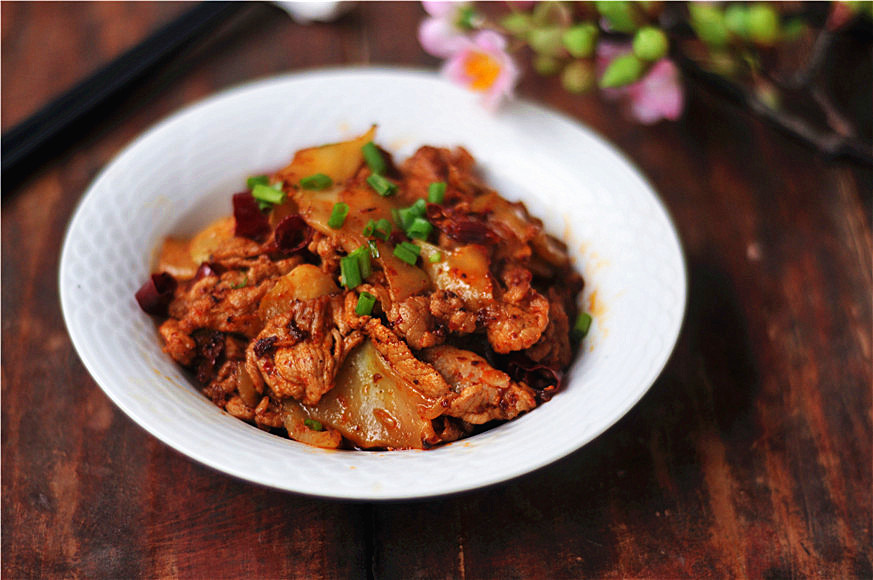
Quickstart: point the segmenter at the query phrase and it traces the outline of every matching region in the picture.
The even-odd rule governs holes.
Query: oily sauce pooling
[[[374,129],[354,140],[301,150],[288,166],[272,175],[249,179],[249,190],[233,196],[234,215],[215,222],[190,239],[168,239],[163,246],[155,273],[136,295],[143,309],[162,318],[159,330],[167,354],[193,372],[205,395],[233,416],[316,447],[376,449],[425,448],[462,438],[497,421],[508,421],[548,400],[559,385],[590,318],[575,307],[583,281],[571,266],[564,244],[544,232],[540,221],[528,214],[523,204],[506,201],[474,176],[474,160],[462,147],[453,150],[424,146],[399,166],[373,142]]]

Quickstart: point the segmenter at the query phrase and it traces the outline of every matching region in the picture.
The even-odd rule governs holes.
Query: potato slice
[[[493,287],[489,270],[489,259],[485,249],[477,245],[468,245],[459,247],[452,251],[444,251],[426,242],[415,241],[421,248],[421,262],[426,272],[437,288],[454,293],[472,308],[479,308],[493,299]],[[432,262],[430,258],[437,253],[441,254],[438,262]]]
[[[318,447],[333,449],[338,448],[342,441],[342,436],[340,432],[329,428],[319,431],[305,423],[310,420],[310,425],[317,426],[297,401],[293,400],[287,400],[282,403],[283,413],[283,423],[290,437],[299,442]]]
[[[259,308],[259,315],[264,322],[289,311],[289,305],[295,300],[308,300],[340,291],[331,276],[325,273],[319,268],[311,264],[301,264],[279,279],[261,301]]]
[[[335,429],[352,442],[362,448],[380,447],[400,449],[423,448],[426,440],[434,440],[436,436],[430,421],[421,417],[419,409],[432,406],[432,402],[428,401],[410,387],[396,373],[368,339],[349,355],[337,376],[334,388],[325,394],[317,404],[312,406],[301,405],[310,416]]]
[[[190,244],[190,257],[196,265],[209,261],[213,253],[224,243],[234,237],[235,227],[235,220],[233,215],[217,220],[195,235]]]
[[[282,180],[286,184],[298,184],[302,178],[318,173],[322,173],[328,176],[337,184],[342,184],[355,174],[364,161],[361,149],[364,145],[374,139],[376,127],[372,126],[365,134],[347,141],[303,149],[296,153],[290,165],[279,171],[276,176],[277,180]]]
[[[199,264],[194,262],[191,256],[190,248],[191,244],[190,240],[179,239],[175,238],[167,238],[162,245],[159,254],[156,271],[168,273],[178,280],[184,280],[193,278],[197,271]]]

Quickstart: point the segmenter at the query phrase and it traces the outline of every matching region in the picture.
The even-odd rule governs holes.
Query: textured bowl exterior
[[[326,497],[369,500],[417,498],[464,491],[512,478],[557,460],[593,439],[625,414],[657,379],[677,339],[685,308],[686,275],[678,234],[652,188],[620,154],[587,128],[529,103],[515,102],[494,116],[480,107],[475,96],[426,72],[384,69],[339,69],[278,77],[233,89],[187,108],[154,127],[128,146],[94,181],[69,224],[60,266],[61,301],[68,330],[83,363],[107,395],[130,417],[162,441],[195,460],[242,479],[285,490]],[[217,217],[231,213],[230,195],[244,188],[246,176],[282,168],[298,148],[341,140],[362,133],[372,124],[379,124],[378,139],[401,160],[423,144],[466,147],[477,159],[483,178],[509,200],[520,200],[567,244],[587,283],[582,304],[587,308],[595,294],[594,323],[564,389],[548,403],[522,417],[477,436],[427,451],[361,452],[317,449],[265,433],[224,413],[198,392],[177,365],[162,352],[154,320],[139,310],[133,295],[149,274],[156,250],[164,236],[191,234]]]

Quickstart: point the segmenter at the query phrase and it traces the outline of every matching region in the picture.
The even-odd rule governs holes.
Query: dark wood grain
[[[386,504],[353,504],[302,497],[246,484],[192,462],[153,439],[113,406],[79,363],[62,323],[56,282],[60,245],[66,223],[88,182],[123,146],[148,126],[187,103],[243,81],[288,71],[346,64],[437,66],[418,48],[413,31],[423,12],[416,3],[361,3],[353,12],[330,24],[297,25],[272,5],[252,4],[201,44],[183,53],[116,106],[75,143],[65,144],[22,184],[4,194],[2,218],[2,570],[4,577],[287,577],[332,578],[632,577],[873,578],[871,389],[873,385],[873,240],[870,235],[873,176],[867,168],[830,163],[699,89],[690,87],[687,113],[680,122],[643,128],[624,119],[617,106],[592,96],[573,97],[543,78],[527,77],[518,92],[585,122],[619,146],[647,174],[668,205],[683,239],[690,277],[689,302],[684,328],[673,357],[654,387],[632,411],[593,443],[547,468],[492,488],[429,501]],[[175,3],[2,3],[2,125],[5,129],[190,5]]]

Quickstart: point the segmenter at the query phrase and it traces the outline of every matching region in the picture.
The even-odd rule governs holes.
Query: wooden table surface
[[[871,205],[873,174],[868,167],[828,161],[698,88],[691,87],[686,116],[679,122],[645,127],[623,120],[617,107],[594,96],[570,97],[556,83],[528,76],[518,92],[585,122],[617,145],[647,174],[671,211],[683,241],[690,276],[687,315],[675,353],[662,375],[638,405],[607,432],[574,454],[544,469],[491,488],[428,501],[372,504],[328,501],[257,487],[203,467],[157,441],[117,410],[83,368],[66,333],[59,306],[57,271],[63,231],[81,194],[99,170],[135,136],[178,108],[231,85],[281,72],[345,64],[389,64],[436,68],[437,62],[419,49],[413,30],[424,14],[417,3],[365,3],[334,23],[299,26],[270,4],[251,4],[198,45],[179,55],[19,183],[6,187],[2,215],[2,568],[4,577],[298,577],[315,578],[790,577],[873,577],[871,529],[871,327]],[[62,90],[191,5],[170,3],[2,3],[2,126],[5,131]]]

